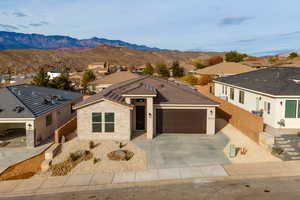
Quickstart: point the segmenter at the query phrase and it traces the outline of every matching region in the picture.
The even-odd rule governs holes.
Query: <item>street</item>
[[[25,196],[21,197],[0,198],[2,200],[80,200],[139,200],[162,199],[166,200],[187,199],[220,200],[218,199],[227,200],[237,199],[240,200],[279,200],[300,199],[300,177],[284,177],[282,178],[268,178],[258,179],[236,180],[212,182],[200,180],[195,180],[188,183],[164,184],[165,185],[155,184],[152,186],[142,186],[131,188],[110,189],[106,189],[94,191],[82,191],[63,193],[45,195]]]

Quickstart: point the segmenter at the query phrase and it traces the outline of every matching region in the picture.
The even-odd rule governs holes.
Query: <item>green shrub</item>
[[[300,137],[300,132],[298,132],[297,135],[298,136]]]
[[[272,154],[275,155],[279,155],[283,153],[283,149],[279,147],[273,147],[272,150]]]
[[[70,156],[69,156],[72,161],[75,161],[81,157],[77,154],[75,153],[70,153]]]

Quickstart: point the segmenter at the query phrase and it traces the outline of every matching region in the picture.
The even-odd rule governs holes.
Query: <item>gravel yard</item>
[[[119,149],[119,141],[107,140],[94,140],[95,147],[90,150],[89,147],[89,140],[81,140],[76,137],[71,140],[66,142],[67,143],[62,144],[62,151],[53,159],[52,164],[57,164],[62,162],[68,159],[71,153],[73,153],[79,150],[87,150],[91,151],[93,155],[93,159],[79,163],[71,172],[71,174],[95,173],[100,172],[114,172],[133,171],[142,170],[146,169],[147,164],[146,157],[146,153],[141,149],[131,142],[125,141],[121,141],[123,146],[122,150],[128,150],[134,153],[134,156],[128,161],[113,161],[108,159],[107,154],[111,152]],[[99,161],[94,165],[94,158],[99,159]]]
[[[227,158],[233,163],[245,163],[264,162],[277,161],[281,161],[280,159],[274,156],[269,152],[265,150],[265,149],[254,142],[237,129],[230,124],[226,124],[220,131],[222,135],[223,134],[229,139],[228,144],[224,147],[224,152]],[[241,155],[239,152],[236,157],[232,158],[229,156],[229,152],[230,144],[234,144],[235,146],[240,148],[243,147],[247,149],[246,155]],[[224,123],[220,121],[219,121],[219,123]]]

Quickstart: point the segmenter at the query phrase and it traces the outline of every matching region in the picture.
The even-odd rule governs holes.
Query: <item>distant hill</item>
[[[96,62],[107,62],[113,65],[120,65],[130,67],[139,67],[149,62],[155,64],[159,62],[165,62],[169,63],[176,60],[180,61],[183,64],[188,64],[194,59],[206,59],[215,56],[224,56],[224,53],[220,52],[190,52],[168,51],[145,51],[124,47],[120,47],[104,45],[100,45],[95,48],[82,49],[80,48],[62,48],[54,50],[27,49],[25,50],[21,49],[13,50],[4,50],[0,51],[0,74],[10,71],[17,74],[32,73],[36,72],[39,67],[50,66],[57,67],[68,68],[72,71],[80,71],[86,69],[89,64]]]
[[[71,48],[69,49],[80,48],[94,48],[99,45],[121,46],[145,51],[159,51],[164,49],[148,47],[144,45],[133,44],[119,40],[111,40],[100,38],[95,37],[90,39],[84,39],[80,40],[72,37],[56,35],[51,36],[47,36],[39,34],[28,34],[12,32],[0,31],[0,50],[13,49],[43,49],[47,50],[52,49],[66,49]]]

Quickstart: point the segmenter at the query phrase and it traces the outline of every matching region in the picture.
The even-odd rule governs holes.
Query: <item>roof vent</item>
[[[21,113],[24,109],[25,108],[21,106],[17,106],[12,110],[18,113]]]
[[[18,96],[22,95],[21,91],[19,89],[17,93]]]
[[[0,109],[0,112],[4,111],[2,110],[4,109]]]

